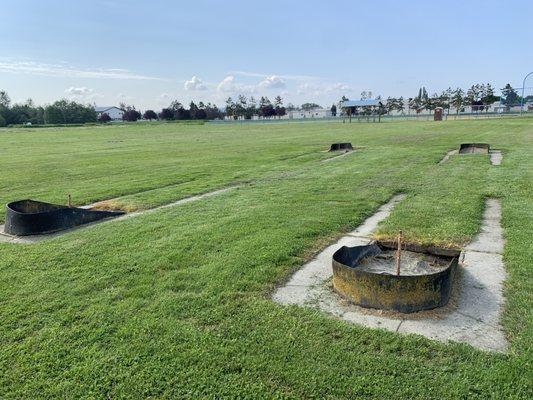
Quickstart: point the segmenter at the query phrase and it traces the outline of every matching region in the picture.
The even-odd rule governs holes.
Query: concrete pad
[[[499,201],[494,199],[487,199],[484,214],[481,231],[472,243],[465,247],[465,251],[475,251],[487,253],[493,253],[502,254],[504,247],[503,230],[500,225],[501,217],[501,206]]]
[[[501,165],[503,159],[503,155],[501,151],[495,150],[491,150],[490,155],[490,160],[492,165],[496,165],[497,166]]]
[[[363,308],[352,304],[333,291],[331,283],[332,272],[331,263],[333,253],[343,245],[352,246],[368,243],[379,222],[387,218],[395,205],[405,197],[400,195],[393,198],[357,229],[327,248],[293,275],[289,282],[274,293],[273,300],[281,304],[289,304],[316,308],[342,320],[371,328],[383,329],[404,334],[418,334],[433,340],[462,342],[486,351],[506,352],[508,347],[504,333],[499,323],[502,308],[504,304],[503,286],[506,276],[501,252],[504,244],[500,222],[501,207],[498,200],[487,199],[482,231],[464,253],[464,263],[456,280],[455,299],[444,308],[409,314],[403,314]],[[489,253],[472,249],[490,249]]]
[[[340,158],[345,157],[355,152],[355,150],[348,150],[341,154],[322,160],[320,161],[323,163],[329,162]]]
[[[439,164],[443,164],[445,162],[453,155],[456,155],[460,152],[456,149],[448,152],[439,162]]]
[[[359,236],[371,236],[377,228],[379,223],[387,218],[398,203],[405,199],[406,196],[404,194],[400,194],[395,196],[387,203],[380,207],[376,213],[370,217],[365,220],[362,225],[355,230],[349,233],[350,235]]]

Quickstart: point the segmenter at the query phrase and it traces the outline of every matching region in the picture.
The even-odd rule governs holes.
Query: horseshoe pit
[[[352,144],[348,142],[344,142],[346,143],[335,143],[331,144],[329,152],[343,151],[348,152],[348,151],[352,151],[354,150]]]
[[[351,247],[343,246],[333,254],[332,260],[333,278],[333,287],[337,293],[360,307],[394,311],[404,313],[409,313],[441,307],[447,304],[450,296],[458,261],[459,251],[424,248],[407,244],[402,245],[400,250],[393,242],[376,241],[366,245]]]
[[[18,236],[41,235],[68,229],[78,226],[105,219],[119,216],[124,214],[123,212],[107,211],[100,211],[60,205],[26,199],[7,204],[6,209],[6,222],[4,228],[4,233],[9,235]]]
[[[490,145],[485,143],[464,143],[460,145],[459,154],[489,154],[490,150]]]

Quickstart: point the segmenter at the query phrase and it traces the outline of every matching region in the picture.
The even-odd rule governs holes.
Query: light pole
[[[525,84],[526,80],[529,76],[533,74],[533,72],[530,72],[525,76],[523,80],[522,91],[521,102],[520,115],[522,115],[523,109],[524,96]]]

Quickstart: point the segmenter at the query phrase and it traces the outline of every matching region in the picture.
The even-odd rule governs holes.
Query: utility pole
[[[522,115],[523,110],[524,96],[525,86],[526,80],[529,76],[533,74],[533,72],[530,72],[525,76],[523,80],[522,91],[521,102],[520,111],[520,115]]]

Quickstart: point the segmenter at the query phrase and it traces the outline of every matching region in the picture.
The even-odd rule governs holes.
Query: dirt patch
[[[92,210],[109,211],[122,211],[128,213],[130,213],[138,210],[138,207],[131,205],[124,204],[117,200],[108,200],[99,202],[92,204],[88,209]]]

